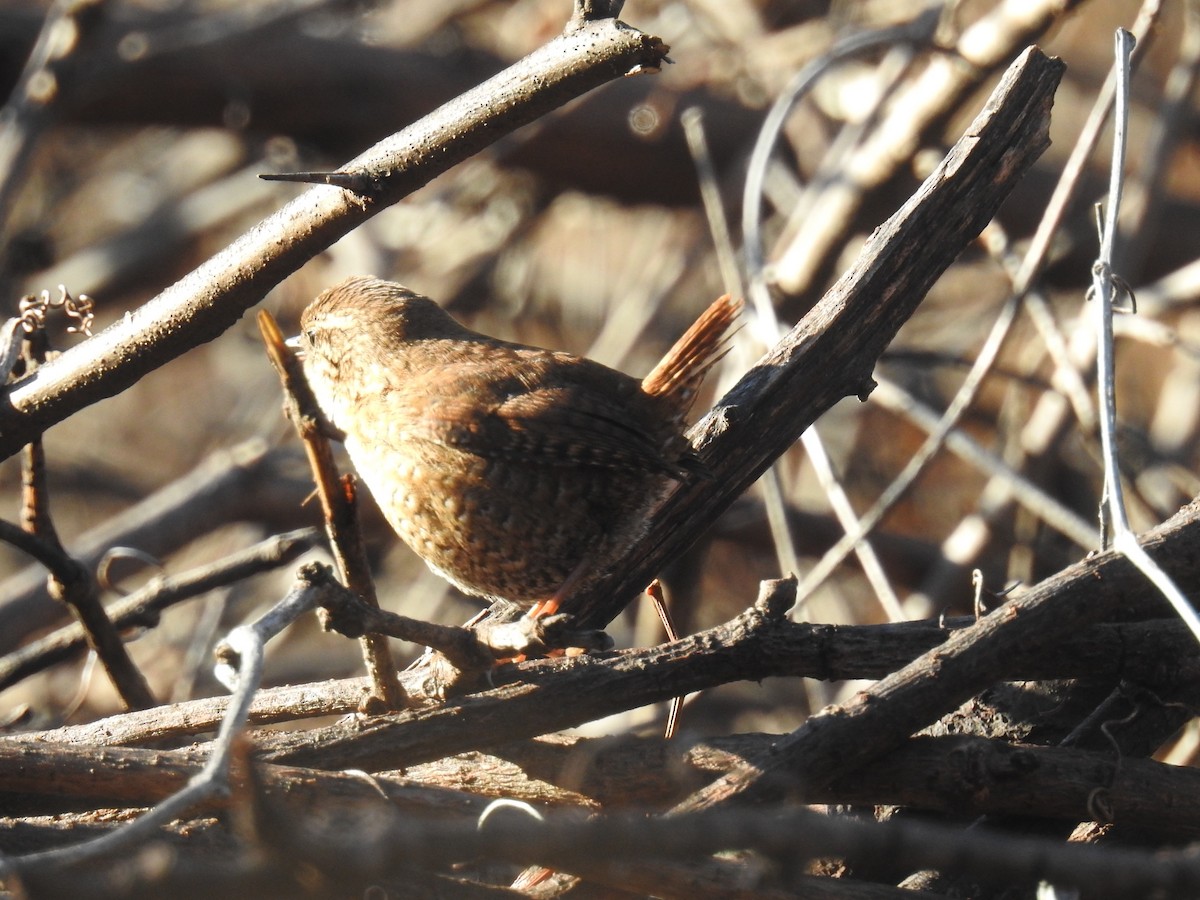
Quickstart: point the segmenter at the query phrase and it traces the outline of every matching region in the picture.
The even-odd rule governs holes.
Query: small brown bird
[[[561,600],[599,574],[609,552],[637,537],[649,513],[672,483],[704,471],[681,431],[701,379],[724,352],[726,334],[742,303],[720,297],[692,326],[650,374],[639,380],[579,356],[502,341],[466,329],[431,300],[397,284],[369,277],[352,277],[322,293],[302,314],[300,340],[306,374],[325,416],[342,432],[353,463],[398,535],[434,570],[469,594],[535,607],[534,615],[554,612]]]

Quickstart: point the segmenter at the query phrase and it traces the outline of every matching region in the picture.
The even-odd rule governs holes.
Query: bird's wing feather
[[[412,402],[420,405],[419,415],[409,417],[410,435],[485,457],[550,466],[579,466],[616,469],[649,469],[679,478],[694,468],[688,455],[660,445],[650,427],[642,427],[609,378],[601,390],[580,376],[589,374],[577,364],[565,376],[555,353],[515,359],[513,368],[494,369],[485,380],[479,380],[477,367],[465,367],[461,379],[449,368],[439,373],[437,385]],[[631,378],[626,390],[631,399],[638,382]]]

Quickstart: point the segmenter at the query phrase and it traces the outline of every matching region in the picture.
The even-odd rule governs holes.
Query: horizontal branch
[[[7,794],[6,807],[11,815],[17,805],[29,810],[61,809],[63,804],[78,808],[81,801],[117,806],[140,807],[154,805],[180,791],[203,770],[208,754],[191,750],[165,751],[134,748],[82,747],[47,743],[25,744],[0,742],[0,790]],[[404,778],[365,779],[357,775],[275,765],[257,765],[253,778],[265,796],[289,802],[297,814],[318,815],[327,803],[356,803],[367,808],[377,803],[381,793],[392,802],[416,815],[442,815],[451,809],[467,817],[478,817],[486,804],[486,798],[435,786],[422,786]],[[195,808],[193,816],[230,805],[228,796]],[[47,798],[58,798],[59,804],[46,805]]]
[[[413,815],[478,815],[491,797],[584,810],[651,809],[674,803],[704,781],[731,769],[737,760],[765,752],[777,736],[748,734],[682,741],[643,738],[559,739],[504,745],[496,756],[477,754],[448,758],[405,769],[403,776],[381,772],[370,781],[340,772],[266,764],[256,766],[255,777],[266,796],[288,801],[297,813],[314,813],[330,803],[373,805],[381,793]],[[850,778],[810,790],[798,778],[795,787],[802,802],[853,805],[891,805],[958,816],[1015,815],[1074,822],[1107,817],[1128,828],[1192,839],[1200,835],[1200,770],[1143,759],[1116,759],[1109,753],[1015,744],[1000,740],[953,736],[914,738]],[[68,805],[149,806],[175,793],[202,770],[207,754],[190,749],[175,751],[0,742],[0,785],[11,814],[17,806],[27,813],[52,813]]]
[[[213,731],[220,725],[228,710],[229,697],[223,696],[184,701],[164,706],[118,714],[87,723],[12,735],[0,740],[65,743],[84,746],[133,746],[162,743]],[[306,718],[355,713],[371,692],[370,682],[362,676],[345,679],[261,689],[256,693],[248,715],[248,723],[259,725],[301,721]],[[405,672],[405,688],[419,685],[419,677]]]
[[[956,735],[914,738],[847,778],[825,786],[807,785],[801,775],[789,782],[800,803],[862,806],[889,805],[956,816],[1011,815],[1074,823],[1108,817],[1126,828],[1193,839],[1200,833],[1200,770],[1125,756],[1119,763],[1109,747],[1099,752]],[[742,760],[764,754],[779,737],[767,733],[666,740],[628,735],[591,738],[563,734],[501,747],[493,754],[475,752],[406,768],[405,777],[424,785],[518,800],[544,807],[564,805],[609,810],[656,808],[674,804],[704,783],[731,770]]]
[[[663,646],[571,659],[541,660],[498,668],[492,675],[498,687],[442,705],[313,730],[258,738],[266,755],[321,768],[392,768],[573,727],[594,719],[732,681],[782,677],[810,677],[834,680],[882,678],[960,634],[978,629],[970,620],[863,626],[839,626],[789,622],[777,610],[790,602],[794,581],[772,582],[759,605],[726,624]],[[1080,677],[1137,680],[1169,695],[1181,685],[1195,684],[1200,652],[1181,625],[1172,620],[1070,627],[1048,653],[1021,619],[1001,648],[970,674],[973,683]],[[99,722],[9,737],[9,741],[44,741],[101,745],[136,744],[211,731],[224,715],[226,700],[214,698],[110,717]],[[1090,558],[1033,590],[1030,596],[1071,609],[1080,602],[1109,611],[1128,601],[1139,576],[1111,554]],[[261,690],[250,713],[250,723],[264,724],[353,711],[368,691],[361,679]],[[1200,559],[1191,549],[1200,537],[1200,505],[1193,505],[1151,541],[1152,550],[1175,576],[1190,583],[1200,582]],[[929,722],[959,705],[957,685],[944,684],[944,692],[925,715]],[[420,696],[424,672],[404,672],[405,691]],[[1159,609],[1129,610],[1125,613],[1158,614]]]
[[[752,850],[773,863],[771,874],[750,871],[742,895],[769,896],[810,896],[818,883],[834,890],[838,882],[806,878],[804,862],[824,857],[880,857],[908,867],[970,871],[974,877],[999,883],[1047,881],[1076,887],[1086,895],[1120,898],[1155,896],[1195,896],[1200,887],[1200,863],[1188,852],[1164,853],[1125,848],[1071,844],[911,822],[878,823],[802,809],[734,809],[663,820],[638,813],[599,815],[586,820],[573,813],[553,813],[540,817],[509,811],[480,821],[419,821],[379,804],[359,816],[346,813],[319,822],[296,819],[266,803],[257,823],[259,844],[235,865],[218,866],[189,854],[157,855],[153,886],[160,895],[216,896],[230,893],[232,876],[246,879],[277,896],[297,893],[318,874],[341,893],[362,893],[372,882],[395,878],[411,885],[414,873],[478,858],[539,865],[584,875],[608,868],[705,860],[727,850]],[[22,884],[35,896],[72,895],[87,889],[78,872],[27,867],[21,872]],[[120,857],[103,863],[111,871],[87,872],[88,885],[107,887],[118,873],[129,876],[130,860]]]

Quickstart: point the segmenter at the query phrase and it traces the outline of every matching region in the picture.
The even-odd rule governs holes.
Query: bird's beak
[[[304,354],[300,334],[289,338],[284,341],[285,346],[292,350],[297,358],[303,360]]]

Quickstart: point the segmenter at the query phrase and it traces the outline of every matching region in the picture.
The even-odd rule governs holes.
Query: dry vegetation
[[[50,376],[16,384],[0,409],[0,517],[38,533],[38,548],[5,530],[0,560],[0,879],[16,894],[308,896],[501,896],[525,866],[554,868],[531,892],[585,896],[1031,897],[1040,879],[1093,896],[1200,895],[1200,869],[1184,848],[1200,834],[1200,779],[1192,776],[1198,645],[1142,575],[1101,547],[1097,515],[1104,479],[1096,396],[1094,304],[1084,301],[1098,250],[1092,205],[1106,197],[1112,136],[1105,128],[1037,265],[1035,234],[1112,65],[1114,28],[1140,29],[1116,272],[1135,292],[1138,313],[1116,318],[1118,447],[1131,524],[1189,597],[1200,591],[1200,401],[1198,78],[1200,2],[1151,3],[1148,31],[1133,0],[949,3],[933,34],[834,67],[789,114],[764,178],[762,229],[774,323],[757,303],[697,409],[724,404],[692,432],[717,476],[675,497],[596,595],[575,608],[625,649],[571,660],[534,660],[497,669],[494,688],[449,700],[427,698],[420,668],[402,678],[415,709],[389,711],[369,702],[360,645],[301,616],[270,643],[247,737],[220,745],[233,758],[227,793],[172,812],[161,827],[77,864],[20,858],[108,833],[179,790],[212,753],[227,694],[213,673],[214,647],[291,591],[301,562],[329,559],[310,475],[250,309],[269,309],[288,333],[313,295],[348,274],[377,273],[429,294],[481,332],[577,352],[642,375],[713,296],[750,290],[720,259],[699,185],[713,190],[741,252],[743,189],[754,143],[772,100],[841,37],[918,20],[921,3],[628,0],[620,18],[669,45],[670,65],[632,79],[601,72],[581,99],[557,96],[524,128],[485,108],[501,125],[450,168],[420,156],[409,184],[375,159],[370,193],[261,181],[258,173],[331,170],[556,38],[570,13],[566,0],[262,0],[95,0],[50,4],[0,0],[0,76],[11,95],[0,123],[0,294],[12,316],[22,295],[65,287],[95,299],[95,338],[67,333],[62,310],[49,311]],[[964,194],[920,197],[912,219],[881,229],[969,128],[1006,71],[1031,43],[1064,62],[1044,153],[1036,138],[1037,90],[1053,91],[1051,66],[1012,126],[979,141],[995,158]],[[414,618],[454,626],[479,611],[401,546],[364,493],[358,512],[381,607]],[[52,646],[71,618],[27,553],[57,560],[48,522],[75,563],[66,591],[102,597],[132,660],[121,692],[81,642]],[[827,554],[918,453],[975,366],[982,378],[956,423],[864,541],[835,567]],[[629,595],[658,572],[684,639],[666,645],[650,602]],[[703,183],[681,120],[698,109],[715,176]],[[22,489],[32,456],[19,445],[43,431],[44,484]],[[687,692],[677,737],[661,740],[668,699]],[[168,597],[162,577],[211,579]],[[400,668],[420,656],[419,645],[391,641]],[[21,73],[42,32],[53,52]],[[169,611],[118,613],[157,598]]]

